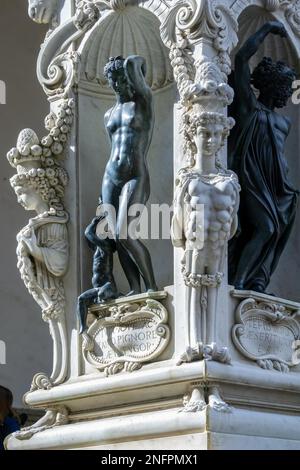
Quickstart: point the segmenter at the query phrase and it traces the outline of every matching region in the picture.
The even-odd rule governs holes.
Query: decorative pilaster
[[[186,351],[179,359],[178,364],[204,359],[227,363],[231,362],[227,348],[217,344],[217,326],[220,322],[218,316],[218,295],[224,278],[227,242],[234,235],[237,225],[237,213],[239,202],[239,186],[236,175],[224,168],[218,155],[234,123],[232,119],[224,117],[225,108],[233,101],[233,91],[227,83],[227,77],[231,70],[229,54],[237,41],[237,22],[231,10],[221,2],[185,0],[171,7],[167,17],[161,26],[162,39],[170,49],[170,57],[179,91],[182,116],[181,132],[183,136],[182,161],[186,160],[186,166],[178,171],[176,181],[175,202],[172,235],[174,246],[183,248],[182,271],[185,287],[185,311]]]

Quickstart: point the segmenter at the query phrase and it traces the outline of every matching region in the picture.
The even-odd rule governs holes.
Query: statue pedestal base
[[[218,342],[228,345],[232,359],[231,364],[222,364],[209,359],[176,365],[182,345],[179,340],[181,331],[175,330],[176,344],[169,344],[158,362],[144,363],[140,369],[132,372],[123,370],[113,375],[105,376],[104,371],[73,378],[66,383],[48,390],[38,390],[25,395],[26,404],[32,408],[48,410],[47,422],[40,423],[40,427],[22,436],[11,435],[6,441],[8,450],[51,449],[71,449],[126,450],[131,449],[178,450],[230,449],[300,449],[300,367],[292,362],[292,341],[297,336],[299,304],[251,292],[239,292],[228,289],[228,318],[224,318],[224,327]],[[170,359],[163,356],[172,350],[176,350]],[[170,327],[173,333],[174,319],[171,315]],[[97,310],[98,321],[104,318]],[[180,324],[180,318],[176,318],[175,324]],[[272,350],[276,345],[276,355]],[[171,304],[167,310],[171,313]]]

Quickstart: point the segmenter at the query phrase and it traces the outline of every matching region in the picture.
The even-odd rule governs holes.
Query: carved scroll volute
[[[227,77],[231,70],[229,54],[238,41],[237,34],[238,26],[237,21],[232,11],[220,2],[214,2],[206,0],[181,0],[171,7],[167,16],[161,26],[161,35],[164,42],[171,50],[171,59],[182,102],[187,106],[195,102],[205,102],[208,98],[220,102],[219,109],[230,104],[234,97],[227,84]],[[218,106],[216,103],[214,107],[216,111]],[[206,107],[207,112],[213,110]]]
[[[47,36],[45,41],[41,48],[37,63],[37,73],[38,79],[46,94],[51,98],[66,98],[72,88],[76,83],[79,60],[79,54],[71,48],[71,45],[83,37],[86,32],[96,23],[100,16],[100,11],[97,5],[89,0],[79,0],[76,5],[76,11],[74,16],[58,27],[51,34]]]

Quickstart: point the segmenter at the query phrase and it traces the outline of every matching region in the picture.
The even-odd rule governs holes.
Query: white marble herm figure
[[[223,362],[231,362],[227,348],[219,348],[216,343],[216,321],[222,322],[221,318],[217,318],[217,294],[223,278],[227,244],[228,240],[234,235],[237,227],[237,213],[239,205],[239,193],[240,189],[236,175],[232,172],[223,169],[216,156],[222,147],[234,123],[232,119],[226,117],[222,114],[203,112],[198,114],[194,112],[187,116],[185,123],[185,131],[191,140],[190,144],[192,157],[191,166],[180,171],[177,180],[177,188],[175,198],[174,217],[172,223],[172,238],[174,246],[184,248],[184,254],[182,262],[182,268],[186,290],[186,304],[185,308],[186,320],[186,351],[181,358],[179,363],[205,358],[205,357]]]
[[[69,248],[67,228],[68,216],[63,207],[62,200],[68,180],[67,174],[63,167],[56,163],[50,149],[41,144],[35,132],[30,129],[24,129],[19,136],[17,146],[8,153],[8,159],[11,165],[17,170],[17,174],[12,177],[10,182],[17,196],[19,202],[26,210],[36,212],[36,216],[29,219],[28,223],[17,235],[17,249],[18,267],[23,281],[28,290],[42,310],[43,318],[49,325],[54,344],[54,359],[53,370],[50,378],[43,374],[37,374],[33,380],[32,389],[41,388],[48,388],[63,382],[67,374],[67,347],[65,317],[65,298],[63,278],[67,271],[69,256]]]

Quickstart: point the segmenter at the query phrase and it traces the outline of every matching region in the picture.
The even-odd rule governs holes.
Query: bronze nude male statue
[[[237,289],[265,292],[292,230],[296,213],[298,194],[289,181],[287,164],[284,154],[285,143],[290,131],[291,124],[288,118],[275,112],[275,108],[283,108],[293,93],[292,84],[296,77],[294,70],[282,62],[275,62],[265,57],[257,66],[251,75],[248,63],[268,34],[275,34],[286,38],[286,32],[283,24],[277,21],[272,21],[265,24],[260,30],[250,37],[236,55],[234,88],[235,92],[234,115],[237,125],[230,138],[229,165],[238,175],[242,190],[239,214],[239,233],[231,242],[229,248],[229,281]],[[260,92],[257,99],[251,84]]]
[[[93,288],[80,296],[78,304],[78,313],[82,332],[85,328],[88,305],[116,298],[120,295],[115,284],[112,273],[113,263],[112,252],[116,249],[124,272],[130,287],[129,295],[141,294],[141,278],[143,279],[146,291],[151,292],[157,290],[150,254],[141,241],[134,236],[134,228],[138,225],[142,212],[131,213],[130,209],[135,203],[143,206],[147,203],[150,193],[150,180],[148,166],[146,158],[153,134],[154,117],[152,93],[145,80],[146,66],[144,59],[138,56],[131,56],[126,59],[119,57],[111,58],[105,67],[104,73],[110,86],[116,94],[116,105],[105,113],[105,124],[111,143],[111,154],[105,170],[102,184],[100,201],[104,209],[98,219],[99,223],[103,220],[103,212],[110,230],[113,235],[113,240],[102,240],[97,235],[97,218],[92,222],[86,231],[86,237],[95,250],[93,273]]]

